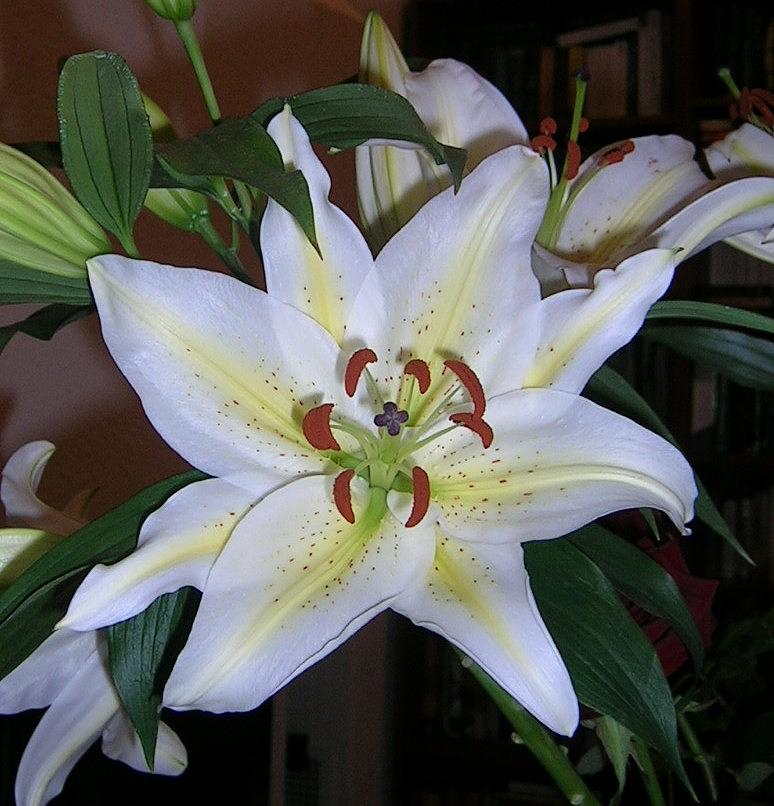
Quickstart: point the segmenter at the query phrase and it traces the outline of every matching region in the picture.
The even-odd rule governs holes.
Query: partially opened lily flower
[[[22,757],[17,774],[15,793],[17,806],[41,806],[59,794],[71,769],[101,734],[103,754],[145,772],[149,771],[137,736],[118,698],[107,667],[106,642],[97,631],[79,632],[62,628],[40,645],[32,654],[0,682],[0,713],[14,713],[35,708],[48,708],[32,735]],[[61,536],[81,525],[78,521],[51,508],[39,500],[36,494],[41,475],[54,450],[50,442],[38,441],[27,444],[14,453],[3,469],[0,494],[9,522],[21,522],[37,528],[0,528],[0,584],[7,586],[31,563],[60,540]],[[162,722],[159,726],[154,772],[166,775],[179,775],[187,766],[186,750],[176,735]]]
[[[631,258],[624,270],[600,272],[594,289],[556,294],[554,307],[541,306],[539,286],[530,268],[530,249],[546,203],[545,164],[534,152],[518,146],[501,150],[470,173],[456,196],[450,188],[432,199],[388,242],[374,262],[355,225],[328,201],[329,181],[303,130],[286,109],[268,127],[287,163],[302,169],[310,186],[321,256],[310,247],[293,219],[270,201],[261,229],[269,294],[214,273],[170,268],[113,256],[90,262],[90,278],[107,345],[163,438],[192,464],[214,477],[182,489],[145,521],[136,553],[111,567],[97,566],[76,593],[63,626],[88,630],[136,614],[161,593],[192,584],[205,591],[192,630],[164,691],[171,707],[219,711],[252,709],[388,606],[444,636],[461,648],[550,728],[569,735],[577,724],[577,703],[567,672],[535,606],[523,562],[522,541],[558,537],[605,513],[638,505],[664,510],[681,530],[691,517],[695,487],[689,466],[674,448],[647,430],[578,396],[589,375],[639,328],[647,309],[671,282],[673,253],[656,249]]]
[[[536,240],[535,265],[546,295],[568,285],[588,288],[599,269],[617,265],[630,256],[652,247],[679,249],[678,262],[712,243],[747,231],[774,227],[774,178],[745,176],[711,182],[694,159],[694,145],[676,135],[640,137],[609,145],[581,163],[578,142],[580,100],[569,137],[567,171],[545,174],[552,193]],[[478,160],[502,147],[503,141],[518,142],[523,126],[516,113],[494,88],[478,93],[473,114],[468,107],[469,84],[486,84],[472,69],[451,60],[434,61],[422,73],[407,73],[402,55],[384,23],[373,13],[365,26],[361,59],[361,78],[408,97],[430,130],[448,144],[472,149]],[[402,156],[399,145],[379,145],[361,147],[357,163],[358,196],[365,224],[387,237],[405,222],[414,205],[405,201],[437,193],[437,184],[420,178],[411,157]],[[553,167],[552,150],[557,147],[555,122],[547,118],[533,142],[535,148],[546,154]],[[768,161],[774,161],[772,142],[765,146]],[[418,88],[428,87],[429,102]],[[388,165],[389,170],[376,170],[373,165]],[[399,211],[391,222],[389,210]]]

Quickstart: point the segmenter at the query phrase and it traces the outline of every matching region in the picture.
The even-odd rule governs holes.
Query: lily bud
[[[209,212],[206,199],[202,194],[185,189],[152,188],[148,190],[145,201],[145,207],[155,215],[174,227],[186,231],[194,231],[199,220],[209,217]],[[144,106],[150,122],[154,140],[163,142],[175,139],[175,133],[171,122],[159,105],[143,93],[142,97]]]
[[[86,276],[85,263],[88,258],[111,251],[111,246],[104,232],[80,204],[58,180],[37,162],[21,152],[4,144],[0,144],[0,258],[46,273],[69,277],[82,277]]]
[[[174,22],[183,22],[189,20],[195,12],[197,0],[145,0],[146,4],[158,15]]]

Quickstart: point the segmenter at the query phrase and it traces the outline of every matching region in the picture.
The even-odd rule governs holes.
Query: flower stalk
[[[642,776],[646,792],[648,796],[651,806],[667,806],[659,784],[658,779],[651,755],[645,743],[638,737],[634,736],[632,740],[635,750],[638,763]]]
[[[463,653],[456,650],[463,666],[468,670],[510,723],[520,740],[533,754],[572,806],[600,806],[600,803],[577,772],[562,750],[537,720],[533,717],[497,684],[486,672]]]

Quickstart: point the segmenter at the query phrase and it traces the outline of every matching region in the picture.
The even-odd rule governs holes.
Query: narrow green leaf
[[[116,562],[133,550],[142,523],[147,515],[175,492],[190,483],[206,477],[198,471],[191,471],[162,481],[142,491],[128,501],[72,534],[40,558],[11,585],[0,594],[0,680],[21,663],[52,632],[54,625],[64,616],[74,591],[87,572],[96,564]]]
[[[0,304],[39,303],[62,303],[76,305],[87,305],[93,302],[86,277],[76,278],[52,274],[18,264],[8,260],[0,259]]]
[[[371,139],[399,140],[424,146],[438,165],[447,163],[457,189],[461,183],[467,155],[466,150],[442,144],[433,137],[409,102],[401,96],[381,88],[363,84],[342,84],[308,92],[292,97],[271,99],[262,105],[252,114],[264,127],[271,118],[281,110],[285,103],[289,104],[295,116],[306,129],[312,141],[337,149],[353,148]]]
[[[158,161],[174,181],[192,190],[212,192],[208,177],[213,176],[236,179],[260,190],[276,201],[295,217],[312,244],[316,245],[313,210],[307,183],[300,171],[286,171],[279,149],[263,127],[250,117],[226,120],[211,130],[190,139],[157,145]]]
[[[674,629],[691,654],[694,664],[698,668],[702,665],[704,653],[702,640],[690,611],[674,580],[665,569],[643,552],[600,525],[592,523],[574,533],[570,538],[574,545],[598,566],[618,592],[650,613],[667,621]]]
[[[62,156],[65,169],[74,191],[80,202],[102,226],[116,234],[124,242],[130,242],[134,222],[141,209],[148,189],[153,159],[152,135],[137,81],[122,58],[116,54],[96,51],[74,56],[67,60],[60,75],[58,95],[58,110]]]
[[[627,416],[658,434],[677,447],[676,440],[647,402],[622,376],[607,366],[602,366],[590,379],[583,393],[587,398]],[[696,517],[708,526],[717,534],[729,543],[744,559],[753,564],[752,560],[747,552],[736,539],[717,508],[699,477],[694,473],[698,494],[695,506]]]
[[[25,319],[15,323],[0,327],[0,354],[15,333],[24,333],[40,340],[49,340],[63,327],[87,315],[93,311],[92,306],[83,306],[60,304],[54,304],[37,311]]]
[[[606,753],[612,764],[618,783],[618,790],[610,804],[616,804],[620,802],[626,782],[628,759],[633,754],[632,741],[632,733],[626,728],[615,720],[608,716],[602,716],[597,720],[596,729],[597,735]]]
[[[710,327],[670,325],[651,325],[642,329],[641,334],[670,348],[744,386],[770,391],[774,391],[774,341],[737,331]]]
[[[662,300],[653,305],[647,315],[648,320],[678,319],[685,320],[711,322],[717,324],[754,330],[774,335],[774,320],[770,317],[753,312],[728,306],[712,303],[687,300]]]
[[[610,716],[658,750],[683,781],[687,782],[678,751],[676,717],[671,693],[654,649],[628,613],[600,569],[568,539],[525,543],[525,560],[538,608],[567,666],[580,701],[600,713]]]
[[[168,679],[177,656],[186,642],[201,596],[195,588],[185,587],[175,592],[161,595],[144,611],[136,616],[107,628],[110,669],[119,696],[139,737],[147,764],[153,771],[163,689]]]

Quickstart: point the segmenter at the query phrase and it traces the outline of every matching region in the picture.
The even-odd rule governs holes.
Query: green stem
[[[221,117],[220,110],[198,40],[190,20],[175,22],[176,29],[193,68],[202,92],[207,110],[213,123],[217,123]]]
[[[718,799],[718,790],[711,764],[698,738],[689,722],[685,712],[677,711],[677,718],[678,726],[685,742],[691,753],[692,758],[700,765],[705,779],[711,802],[716,803]]]
[[[645,787],[651,806],[667,806],[660,787],[651,755],[644,742],[639,737],[633,736],[633,742],[639,764]]]
[[[566,756],[539,722],[535,719],[506,692],[482,669],[464,654],[456,650],[461,659],[463,666],[467,668],[507,719],[520,739],[534,755],[572,806],[600,806],[599,802],[586,785]]]
[[[214,251],[236,278],[250,285],[256,285],[243,266],[235,250],[225,245],[209,219],[202,217],[194,224],[194,229]]]
[[[115,233],[122,247],[128,256],[132,258],[139,259],[140,255],[138,248],[133,238],[133,236],[131,231],[124,234],[119,233]]]
[[[212,177],[214,188],[217,194],[216,200],[219,205],[233,221],[240,225],[246,232],[249,232],[249,222],[239,207],[234,201],[226,183],[222,177]]]
[[[725,84],[735,99],[739,99],[741,95],[741,91],[732,76],[730,70],[726,67],[718,69],[717,74]]]

